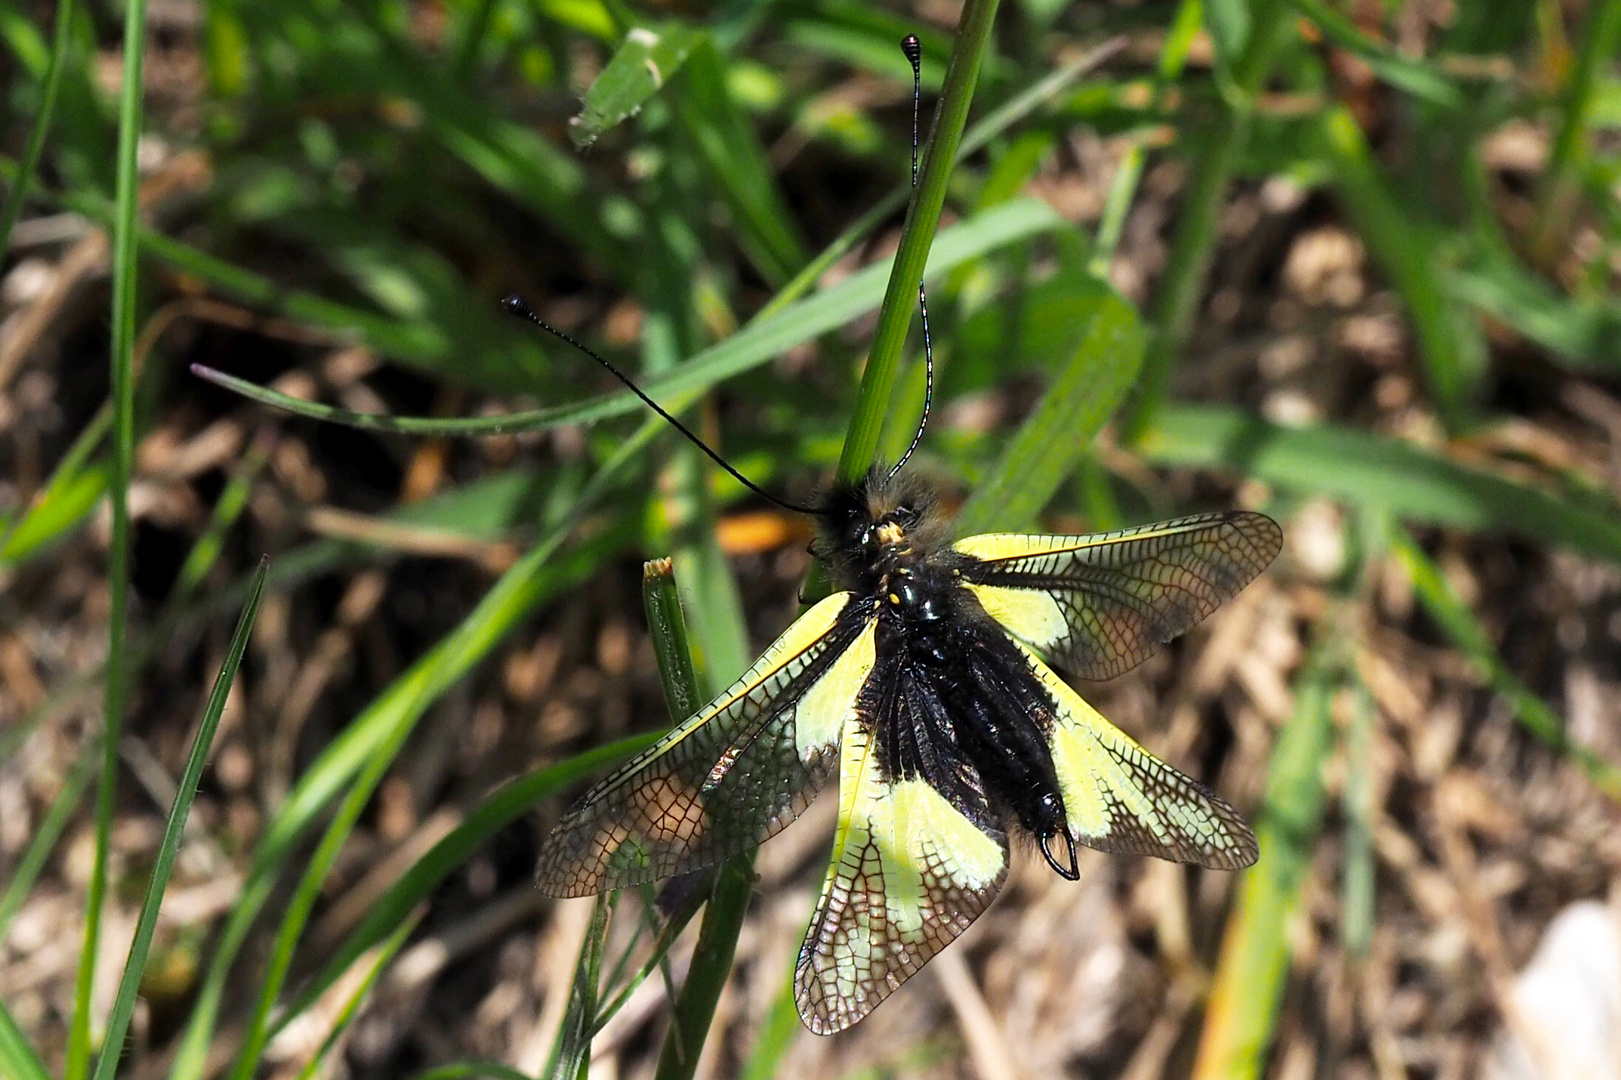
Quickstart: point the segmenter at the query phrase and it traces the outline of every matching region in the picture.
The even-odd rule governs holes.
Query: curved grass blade
[[[82,1080],[88,1070],[91,1050],[91,1014],[101,923],[106,890],[119,763],[118,751],[129,678],[126,655],[127,611],[131,578],[132,537],[128,501],[134,458],[134,367],[138,263],[137,218],[139,183],[137,148],[142,125],[146,0],[130,0],[126,3],[117,146],[115,154],[115,201],[112,225],[112,285],[110,363],[110,394],[113,412],[111,493],[112,515],[107,586],[109,592],[108,637],[102,742],[102,770],[98,784],[95,821],[95,847],[86,897],[83,943],[77,970],[64,1073],[67,1080]]]
[[[658,92],[681,67],[689,53],[706,38],[702,31],[671,20],[656,28],[637,27],[629,31],[611,58],[585,93],[581,112],[569,122],[569,137],[577,149],[589,147],[604,133],[638,112],[648,99]]]
[[[573,507],[562,512],[539,543],[500,578],[470,614],[367,707],[306,773],[267,827],[255,851],[243,889],[221,933],[171,1070],[173,1080],[199,1080],[205,1071],[207,1051],[223,1004],[228,974],[255,921],[269,899],[287,852],[314,824],[332,797],[363,769],[374,773],[377,760],[387,760],[432,702],[482,658],[525,615],[567,577],[566,568],[551,564],[578,519],[617,482],[618,475],[664,427],[655,417],[628,438],[583,488]],[[308,917],[308,904],[349,825],[343,821],[333,821],[318,859],[313,859],[303,880],[301,907],[288,909],[278,936],[283,946],[297,938],[297,930]],[[289,953],[272,955],[274,968],[264,980],[250,1031],[251,1041],[262,1047],[271,1008],[286,974]],[[238,1059],[238,1070],[251,1069],[250,1054]],[[349,794],[358,796],[358,779]]]
[[[649,396],[662,401],[702,390],[769,361],[789,349],[837,329],[872,309],[878,283],[889,272],[890,262],[878,262],[801,302],[757,321],[642,387]],[[194,373],[246,397],[295,414],[365,429],[434,436],[477,436],[532,431],[568,424],[588,423],[644,409],[644,405],[627,390],[584,401],[495,417],[454,420],[365,414],[295,398],[200,365],[191,366]],[[1002,204],[942,232],[930,263],[930,275],[935,277],[1007,244],[1065,226],[1061,218],[1044,202],[1027,199]]]
[[[1009,442],[998,464],[966,501],[954,526],[960,536],[994,529],[1017,530],[1032,522],[1083,456],[1093,440],[1132,387],[1142,358],[1146,338],[1133,308],[1104,285],[1095,283],[1070,306],[1074,319],[1068,333],[1074,342],[1070,358],[1043,396],[1036,409]]]
[[[1476,530],[1503,530],[1621,563],[1621,511],[1597,502],[1590,508],[1535,487],[1459,463],[1409,443],[1348,428],[1323,424],[1305,428],[1284,427],[1227,407],[1177,404],[1164,409],[1155,428],[1146,433],[1139,448],[1146,459],[1157,464],[1196,467],[1221,467],[1295,491],[1338,498],[1356,506],[1382,510],[1404,520]]]
[[[17,1080],[51,1080],[51,1076],[19,1025],[1,1000],[0,1003],[0,1075]]]
[[[1391,551],[1405,569],[1425,609],[1485,677],[1486,681],[1513,705],[1516,718],[1528,732],[1582,769],[1595,786],[1612,801],[1621,802],[1621,769],[1570,738],[1562,718],[1506,666],[1472,612],[1447,583],[1434,564],[1403,529],[1393,528],[1390,534]]]
[[[10,236],[25,203],[43,150],[43,146],[51,125],[71,37],[71,29],[74,19],[73,0],[58,0],[47,68],[43,76],[37,108],[23,154],[19,161],[15,179],[0,215],[0,253],[7,250]]]
[[[403,919],[372,957],[364,975],[346,1000],[335,1018],[330,1032],[299,1074],[298,1080],[311,1080],[324,1073],[324,1068],[331,1052],[357,1016],[364,1001],[384,969],[392,960],[420,921],[421,912],[417,911]]]
[[[114,1002],[94,1074],[94,1080],[111,1080],[117,1069],[162,902],[177,854],[185,825],[227,698],[246,648],[263,592],[268,568],[268,557],[261,561],[201,719],[156,856],[127,961]]]
[[[13,869],[11,878],[0,898],[0,942],[4,941],[12,919],[37,880],[57,842],[80,803],[98,762],[97,747],[86,748],[77,761],[47,813],[37,826],[25,852]]]
[[[361,955],[387,938],[440,884],[466,862],[477,849],[495,833],[526,814],[543,802],[612,764],[650,746],[661,733],[649,732],[581,753],[557,765],[530,773],[505,785],[486,797],[467,818],[430,848],[371,904],[364,918],[346,936],[327,961],[269,1026],[272,1038],[290,1021],[303,1014]]]

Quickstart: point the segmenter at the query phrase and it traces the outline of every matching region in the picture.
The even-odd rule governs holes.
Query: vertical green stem
[[[49,65],[42,81],[37,113],[22,157],[18,163],[16,179],[0,219],[0,252],[7,250],[10,234],[18,219],[43,150],[43,144],[49,131],[67,54],[73,18],[73,0],[59,0],[53,34]]]
[[[1250,39],[1232,69],[1229,91],[1190,167],[1190,184],[1164,271],[1149,314],[1155,333],[1145,357],[1139,395],[1126,421],[1124,431],[1128,441],[1136,441],[1152,423],[1166,395],[1175,364],[1187,340],[1212,255],[1218,217],[1237,160],[1247,136],[1257,97],[1274,57],[1293,25],[1289,0],[1253,0]]]
[[[1591,116],[1597,81],[1605,66],[1614,59],[1621,34],[1621,0],[1591,0],[1576,39],[1580,45],[1577,61],[1564,88],[1560,120],[1543,185],[1531,247],[1536,261],[1545,265],[1555,257],[1563,239],[1569,235],[1570,217],[1580,187],[1579,169],[1583,156],[1583,135]]]
[[[881,308],[859,395],[836,474],[841,482],[855,482],[871,466],[883,426],[903,344],[912,321],[917,291],[943,205],[951,169],[955,161],[983,57],[989,47],[991,29],[999,0],[965,0],[959,27],[923,164]]]
[[[89,1067],[91,1012],[102,908],[106,892],[111,825],[115,806],[121,722],[126,696],[126,604],[130,578],[130,536],[127,498],[133,458],[133,360],[136,296],[138,175],[136,153],[142,118],[144,0],[128,0],[126,12],[114,217],[111,364],[111,394],[114,408],[112,477],[109,492],[112,508],[109,580],[109,629],[104,708],[103,759],[97,799],[95,852],[87,893],[84,937],[75,986],[75,1009],[70,1026],[65,1073],[66,1080],[83,1080]]]

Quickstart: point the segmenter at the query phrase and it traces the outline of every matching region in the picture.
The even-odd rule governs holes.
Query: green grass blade
[[[401,920],[396,928],[380,946],[368,964],[365,974],[345,1001],[334,1019],[331,1030],[299,1074],[298,1080],[311,1080],[326,1073],[327,1061],[339,1041],[358,1015],[361,1007],[380,975],[405,943],[420,921],[421,912],[417,911]]]
[[[836,473],[838,481],[852,484],[865,474],[874,461],[905,339],[913,318],[919,280],[923,278],[980,69],[987,51],[998,0],[965,0],[951,57],[919,176],[896,256],[892,263],[855,410],[851,420]]]
[[[676,1002],[669,1031],[663,1044],[655,1073],[656,1080],[688,1080],[694,1074],[719,997],[730,971],[738,936],[754,885],[752,853],[723,864],[716,874],[689,970]]]
[[[333,951],[331,956],[269,1027],[272,1037],[325,993],[366,951],[381,943],[411,916],[411,912],[460,867],[495,833],[534,810],[541,803],[652,744],[661,732],[640,734],[576,755],[559,764],[527,774],[500,787],[481,802],[466,818],[418,859],[370,905],[364,917]]]
[[[0,1074],[11,1080],[52,1080],[43,1063],[3,1001],[0,1001]]]
[[[157,852],[127,961],[108,1022],[107,1030],[96,1064],[93,1080],[110,1080],[116,1073],[155,930],[160,908],[178,852],[183,832],[225,705],[252,630],[266,580],[269,559],[262,559],[201,719]]]
[[[792,981],[785,979],[757,1031],[753,1047],[739,1075],[739,1080],[770,1080],[777,1075],[783,1057],[802,1028]]]
[[[636,113],[679,71],[689,55],[705,38],[702,31],[671,19],[656,28],[637,27],[630,30],[584,95],[581,111],[569,123],[569,136],[576,148],[589,147],[603,134]]]
[[[713,44],[706,39],[694,48],[680,79],[675,105],[686,135],[696,145],[710,185],[722,196],[735,218],[739,243],[765,280],[776,286],[790,277],[794,269],[805,263],[804,245],[752,119],[738,107],[727,86],[725,61]]]
[[[1451,461],[1434,452],[1397,439],[1331,425],[1296,428],[1273,425],[1257,417],[1221,406],[1180,405],[1164,409],[1159,425],[1147,433],[1139,449],[1154,464],[1199,468],[1223,468],[1303,494],[1326,496],[1412,522],[1513,533],[1621,563],[1621,513],[1612,506],[1579,504],[1536,487]]]
[[[1560,118],[1546,172],[1543,177],[1531,247],[1539,264],[1553,261],[1572,230],[1575,206],[1581,188],[1580,169],[1585,153],[1584,138],[1593,113],[1601,78],[1613,67],[1621,32],[1621,3],[1616,0],[1590,0],[1575,40],[1580,45],[1575,64],[1563,89]]]
[[[1301,886],[1310,870],[1312,852],[1323,822],[1323,769],[1334,743],[1332,702],[1344,676],[1336,651],[1338,631],[1319,636],[1319,644],[1296,683],[1293,715],[1278,737],[1269,763],[1265,799],[1254,824],[1261,852],[1258,863],[1243,874],[1237,908],[1227,923],[1192,1075],[1193,1080],[1244,1080],[1262,1075],[1291,954],[1287,929],[1298,908]]]
[[[500,578],[468,617],[384,691],[306,773],[267,827],[256,851],[240,896],[218,940],[171,1073],[174,1080],[198,1080],[203,1075],[207,1050],[223,1001],[228,973],[254,922],[268,900],[280,866],[291,846],[312,828],[329,800],[362,770],[372,774],[391,746],[398,746],[430,704],[481,659],[526,614],[568,576],[550,563],[569,533],[573,522],[615,483],[618,475],[665,426],[656,417],[627,439],[593,477],[565,518],[553,526],[536,546]],[[270,1012],[291,958],[286,953],[271,956],[276,969],[264,978],[250,1033],[251,1041],[262,1046]],[[345,828],[335,821],[327,832],[328,846],[310,865],[302,884],[306,906]],[[307,908],[289,910],[278,935],[284,946],[297,938],[296,929],[308,915]],[[239,1056],[237,1069],[250,1070],[257,1051]],[[357,796],[358,780],[349,793]]]
[[[1158,283],[1148,318],[1153,334],[1145,358],[1140,389],[1124,427],[1125,438],[1135,443],[1153,422],[1169,391],[1172,374],[1190,333],[1213,252],[1218,217],[1238,158],[1248,136],[1256,99],[1276,55],[1294,28],[1287,0],[1253,0],[1244,16],[1243,53],[1230,65],[1223,106],[1202,134],[1196,157],[1188,169],[1190,178],[1164,270]]]
[[[1068,307],[1072,320],[1069,331],[1071,355],[1027,421],[1009,441],[998,464],[967,500],[957,518],[956,529],[963,535],[989,530],[1017,530],[1030,524],[1082,458],[1095,437],[1134,384],[1143,353],[1145,336],[1134,309],[1107,287],[1095,282],[1082,289]]]
[[[1438,255],[1444,248],[1423,224],[1412,219],[1378,169],[1361,128],[1345,106],[1325,110],[1319,121],[1319,139],[1335,187],[1373,255],[1402,299],[1415,332],[1427,384],[1445,424],[1455,430],[1467,425],[1485,366],[1485,344],[1475,323],[1454,305],[1444,288],[1445,275]]]
[[[1563,719],[1505,665],[1475,616],[1404,529],[1391,530],[1391,550],[1408,575],[1424,607],[1494,689],[1510,702],[1521,725],[1531,734],[1584,770],[1590,781],[1611,800],[1621,802],[1621,769],[1569,738]]]
[[[610,910],[614,898],[612,894],[599,894],[594,897],[592,915],[583,938],[572,981],[569,1000],[546,1075],[555,1080],[584,1080],[588,1072],[589,1054],[597,1005],[598,990]]]
[[[22,857],[13,868],[11,878],[0,897],[0,942],[4,941],[12,920],[34,885],[73,814],[77,811],[99,759],[95,752],[98,747],[87,747],[66,778],[61,790],[36,828]]]
[[[113,416],[112,522],[110,544],[107,676],[105,681],[102,772],[98,782],[94,858],[87,890],[83,943],[77,972],[64,1075],[69,1080],[83,1080],[89,1067],[94,980],[107,878],[119,762],[118,751],[127,692],[125,646],[132,543],[127,499],[134,458],[134,348],[136,335],[138,170],[137,147],[142,125],[143,62],[145,37],[145,0],[128,0],[125,10],[112,249],[113,276],[110,355]]]
[[[0,530],[0,569],[20,563],[78,524],[105,493],[109,469],[103,465],[91,465],[89,460],[111,427],[113,412],[110,405],[104,405],[78,435],[42,489],[35,493],[27,509],[19,508]]]
[[[63,71],[66,64],[73,20],[73,0],[58,0],[48,65],[42,81],[38,106],[13,184],[0,215],[0,253],[7,250],[11,233],[19,218],[40,160],[53,117]]]
[[[878,282],[889,272],[890,264],[882,261],[805,300],[750,325],[641,387],[648,395],[664,403],[686,394],[706,390],[726,379],[759,366],[787,350],[842,327],[873,308]],[[384,416],[364,414],[298,399],[195,364],[194,373],[252,399],[295,414],[361,428],[431,436],[489,435],[538,430],[568,424],[588,423],[646,409],[628,390],[585,401],[489,418],[454,420]],[[929,263],[930,277],[939,276],[1010,243],[1064,227],[1062,219],[1045,203],[1027,199],[1000,205],[942,232]]]

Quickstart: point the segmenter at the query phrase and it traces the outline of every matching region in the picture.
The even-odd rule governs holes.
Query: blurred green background
[[[0,138],[0,1076],[580,1075],[703,1076],[1550,1077],[1582,1074],[1621,1029],[1601,1000],[1621,979],[1621,932],[1605,907],[1620,872],[1621,452],[1621,87],[1615,0],[1193,0],[1177,3],[508,0],[13,2],[0,6],[5,111]],[[672,554],[700,692],[731,679],[796,612],[808,529],[717,472],[586,358],[501,315],[507,293],[622,366],[765,488],[804,500],[835,473],[903,450],[924,395],[913,282],[932,239],[927,283],[938,373],[934,418],[913,468],[961,508],[962,527],[1083,532],[1228,505],[1264,509],[1286,526],[1285,556],[1205,629],[1087,697],[1142,742],[1223,793],[1257,824],[1262,863],[1236,876],[1089,854],[1072,886],[1024,852],[1003,898],[972,932],[850,1034],[822,1041],[799,1030],[785,980],[826,861],[829,798],[759,854],[757,877],[721,877],[702,930],[717,947],[689,962],[699,925],[652,917],[642,897],[552,903],[528,886],[538,840],[579,785],[671,719],[642,608],[641,557]],[[925,127],[943,93],[958,164],[929,170],[909,227],[911,76],[897,44],[910,31],[923,38]],[[1598,972],[1586,983],[1537,949],[1554,920],[1585,911],[1576,949]],[[1547,1008],[1519,974],[1537,955],[1573,997]],[[705,1043],[701,1059],[662,1048],[672,1007]]]

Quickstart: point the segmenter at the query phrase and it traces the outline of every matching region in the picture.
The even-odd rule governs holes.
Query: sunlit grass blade
[[[261,560],[250,591],[199,724],[156,855],[128,957],[115,999],[94,1073],[95,1080],[111,1080],[117,1070],[126,1033],[132,1015],[163,898],[168,885],[191,806],[206,765],[215,734],[249,639],[264,588],[269,559]]]
[[[1517,719],[1528,732],[1578,766],[1601,792],[1614,801],[1621,802],[1621,768],[1570,739],[1563,719],[1507,667],[1474,615],[1446,582],[1435,565],[1402,528],[1391,530],[1391,551],[1407,573],[1422,604],[1456,646],[1482,674],[1488,683],[1512,705]]]
[[[111,427],[113,412],[108,404],[102,407],[78,435],[41,490],[36,492],[29,506],[15,511],[0,530],[0,569],[25,561],[79,524],[106,492],[110,470],[106,464],[89,462]]]
[[[52,1080],[43,1063],[4,1002],[0,999],[0,1074],[11,1080]]]
[[[1444,269],[1439,258],[1443,247],[1428,226],[1410,216],[1375,163],[1364,133],[1348,109],[1341,105],[1324,111],[1318,122],[1320,143],[1337,193],[1344,202],[1369,249],[1400,296],[1414,328],[1426,382],[1444,421],[1455,430],[1466,426],[1473,414],[1485,365],[1485,343],[1474,321],[1455,305],[1444,289]]]
[[[889,274],[854,413],[851,418],[836,475],[841,483],[855,483],[870,468],[876,454],[903,346],[914,315],[919,281],[923,279],[945,198],[981,66],[987,52],[998,0],[966,0],[961,12],[953,50],[900,243]]]
[[[289,850],[315,824],[330,800],[348,783],[351,802],[359,802],[360,771],[378,777],[378,761],[386,763],[431,703],[491,650],[515,624],[567,577],[551,563],[582,514],[614,486],[621,471],[639,456],[664,423],[654,418],[629,437],[583,488],[573,508],[567,508],[537,545],[499,579],[469,616],[386,689],[346,730],[305,774],[269,823],[255,852],[239,898],[219,936],[170,1075],[177,1080],[197,1080],[204,1072],[207,1051],[222,1007],[229,970],[270,895]],[[300,906],[289,908],[278,933],[282,952],[272,954],[274,969],[263,978],[244,1048],[236,1067],[244,1075],[253,1069],[258,1047],[263,1045],[271,1011],[291,961],[290,946],[308,915],[308,906],[347,829],[347,821],[334,821],[327,831],[325,848],[311,861],[302,880]]]
[[[139,186],[137,151],[142,125],[145,0],[128,0],[125,9],[112,241],[112,285],[110,363],[110,395],[113,412],[111,494],[112,514],[107,585],[109,598],[108,641],[102,739],[102,768],[97,790],[94,855],[86,895],[84,932],[75,984],[64,1075],[69,1080],[83,1080],[90,1065],[94,988],[103,906],[106,894],[119,763],[118,753],[129,678],[125,656],[132,542],[128,497],[134,462],[134,354],[136,330],[138,248],[137,225]]]
[[[1222,406],[1180,405],[1167,407],[1139,447],[1145,459],[1160,465],[1226,469],[1299,493],[1324,495],[1412,522],[1509,532],[1621,563],[1621,512],[1601,504],[1589,505],[1560,497],[1545,489],[1455,462],[1440,454],[1397,439],[1330,424],[1299,428],[1277,426],[1250,414]]]
[[[1301,886],[1309,870],[1323,815],[1323,770],[1334,743],[1332,703],[1344,676],[1338,636],[1343,630],[1323,624],[1317,646],[1295,684],[1295,709],[1272,750],[1263,805],[1254,820],[1260,851],[1259,862],[1243,874],[1235,910],[1227,922],[1192,1074],[1193,1080],[1244,1080],[1262,1075],[1289,964],[1289,925],[1297,912]]]
[[[599,894],[593,900],[592,914],[587,926],[571,984],[568,1004],[553,1050],[551,1062],[545,1074],[553,1080],[583,1080],[587,1074],[602,962],[609,917],[614,897],[610,894]]]
[[[324,1074],[331,1052],[349,1029],[377,980],[404,944],[420,920],[420,909],[401,921],[390,935],[375,950],[374,955],[369,958],[365,970],[335,1016],[330,1030],[319,1049],[312,1055],[299,1074],[298,1080],[311,1080]]]
[[[679,71],[687,56],[704,38],[702,31],[670,19],[656,28],[638,27],[630,30],[584,95],[581,111],[569,122],[569,135],[576,148],[588,147],[603,134],[633,115]]]
[[[1257,96],[1277,54],[1295,27],[1288,0],[1255,0],[1247,15],[1243,51],[1224,69],[1223,106],[1199,137],[1171,246],[1147,316],[1152,334],[1145,357],[1140,388],[1123,428],[1127,441],[1136,441],[1155,421],[1170,388],[1172,374],[1189,337],[1214,249],[1217,222],[1235,167],[1248,135]]]
[[[1596,102],[1598,89],[1607,69],[1613,73],[1613,64],[1621,34],[1621,4],[1614,0],[1590,0],[1575,38],[1579,51],[1561,94],[1559,124],[1541,187],[1531,244],[1534,257],[1540,263],[1550,263],[1573,228],[1574,210],[1581,185],[1579,170],[1585,156],[1587,131]]]
[[[1143,355],[1144,333],[1134,310],[1107,287],[1095,283],[1079,291],[1073,310],[1071,357],[1052,382],[1034,411],[1008,443],[997,465],[967,500],[957,517],[956,528],[961,536],[994,529],[1015,531],[1029,525],[1068,476],[1133,385]]]
[[[57,0],[48,66],[41,82],[39,101],[15,178],[0,214],[0,253],[7,250],[10,237],[27,199],[55,113],[56,102],[71,40],[71,29],[74,19],[73,0]]]
[[[642,386],[643,391],[661,403],[688,393],[703,391],[728,378],[759,366],[789,349],[837,329],[873,309],[880,281],[890,272],[887,260],[865,268],[838,284],[748,326]],[[249,398],[295,414],[363,428],[429,436],[488,435],[537,430],[567,424],[587,423],[646,409],[632,393],[624,391],[574,403],[493,417],[453,420],[364,414],[295,398],[200,365],[192,365],[194,373]],[[1046,203],[1026,199],[1000,205],[940,233],[929,262],[930,276],[939,276],[1004,245],[1063,227],[1063,221]]]
[[[11,876],[0,896],[0,942],[4,941],[12,920],[32,889],[70,819],[77,810],[100,758],[95,752],[100,747],[87,747],[66,777],[61,789],[46,813],[36,826],[25,851],[12,869]]]

